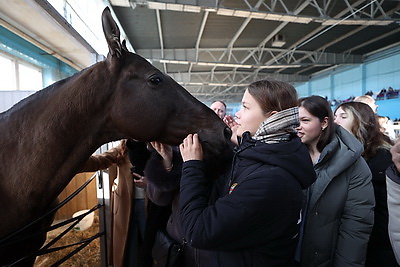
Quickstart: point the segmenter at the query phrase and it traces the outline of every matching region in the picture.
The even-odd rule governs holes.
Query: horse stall
[[[71,218],[73,214],[81,210],[90,209],[98,203],[97,199],[96,190],[96,184],[94,179],[75,197],[65,205],[58,210],[55,217],[55,221],[63,220]],[[58,197],[60,201],[61,200],[66,199],[70,195],[76,191],[79,187],[92,177],[96,173],[81,173],[76,175]]]
[[[57,210],[53,224],[54,225],[64,221],[67,221],[79,214],[91,209],[100,204],[100,208],[90,213],[79,223],[58,240],[52,247],[60,247],[82,242],[95,236],[99,233],[106,233],[97,238],[93,239],[88,245],[66,260],[68,254],[73,253],[78,245],[76,245],[40,256],[36,260],[34,266],[51,266],[64,259],[67,266],[108,266],[107,231],[104,229],[109,229],[109,211],[109,176],[116,176],[116,167],[110,167],[107,171],[86,173],[77,174],[60,194],[58,198],[60,202],[73,197]],[[65,231],[73,222],[72,222],[48,232],[47,239],[45,245],[52,241]],[[87,185],[81,188],[86,182]]]

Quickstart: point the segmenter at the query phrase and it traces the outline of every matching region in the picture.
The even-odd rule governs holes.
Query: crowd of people
[[[378,100],[389,99],[398,98],[399,96],[399,89],[393,89],[393,88],[389,86],[387,90],[384,88],[377,94],[376,99]],[[372,96],[373,94],[371,91],[366,93]],[[372,95],[370,94],[372,93]]]
[[[189,134],[180,145],[175,147],[157,142],[147,144],[124,139],[118,147],[99,155],[92,155],[82,171],[104,169],[115,163],[118,169],[112,190],[112,255],[110,265],[144,267],[241,266],[399,266],[400,260],[400,174],[400,143],[388,136],[379,123],[375,99],[367,95],[340,104],[332,112],[331,103],[321,96],[311,96],[299,99],[295,89],[288,83],[272,80],[260,80],[249,85],[243,95],[241,108],[234,116],[226,114],[226,104],[222,101],[215,101],[210,106],[232,131],[231,144],[216,158],[205,158],[201,141],[196,133]]]
[[[370,96],[376,100],[381,100],[398,98],[399,96],[400,89],[394,89],[390,86],[387,88],[389,89],[383,88],[380,91],[376,93],[371,90],[368,91],[363,95]],[[354,101],[355,97],[356,96],[352,95],[347,98],[343,100],[339,99],[334,99],[330,100],[329,101],[327,95],[325,98],[330,102],[331,106],[335,107],[341,103],[350,102]]]

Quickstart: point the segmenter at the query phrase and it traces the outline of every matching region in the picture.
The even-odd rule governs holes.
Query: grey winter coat
[[[304,233],[301,249],[301,266],[311,267],[336,266],[340,267],[351,266],[364,266],[369,238],[373,226],[375,201],[373,187],[371,181],[371,173],[369,167],[361,156],[363,149],[361,143],[343,128],[338,126],[333,140],[323,149],[318,162],[314,167],[317,174],[317,180],[307,191],[307,204]]]

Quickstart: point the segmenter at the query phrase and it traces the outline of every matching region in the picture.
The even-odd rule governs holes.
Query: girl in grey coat
[[[309,267],[316,266],[322,267],[327,266],[364,266],[369,238],[372,229],[374,217],[374,207],[375,203],[370,171],[365,161],[361,156],[363,149],[362,144],[353,136],[341,127],[334,124],[332,111],[329,104],[324,98],[317,96],[312,96],[300,100],[299,114],[301,123],[298,129],[298,135],[307,146],[314,164],[314,168],[317,174],[317,179],[307,191],[307,199],[305,207],[305,216],[298,251],[297,259],[301,265]]]

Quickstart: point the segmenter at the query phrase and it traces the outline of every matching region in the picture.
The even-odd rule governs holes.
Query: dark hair
[[[330,105],[326,99],[320,96],[312,95],[312,96],[301,98],[299,100],[299,107],[305,108],[309,113],[318,118],[320,122],[323,122],[325,118],[328,118],[328,124],[326,128],[322,131],[316,147],[320,153],[324,148],[332,139],[334,135],[336,126],[334,123],[333,113],[331,109]]]
[[[363,144],[364,148],[363,157],[368,159],[374,156],[379,148],[384,148],[389,149],[392,144],[390,138],[380,131],[380,126],[376,115],[369,105],[361,102],[347,102],[340,104],[335,110],[335,114],[339,107],[350,114],[353,118],[353,123],[351,127],[351,131],[354,136]]]
[[[225,108],[226,110],[226,105],[224,101],[220,100],[216,100],[211,103],[213,104],[217,102],[220,102],[222,105],[223,103],[223,105]]]
[[[277,111],[281,111],[292,107],[296,107],[298,98],[297,93],[294,87],[286,82],[273,80],[261,80],[252,83],[247,87],[248,91],[255,99],[259,104],[264,112]]]

